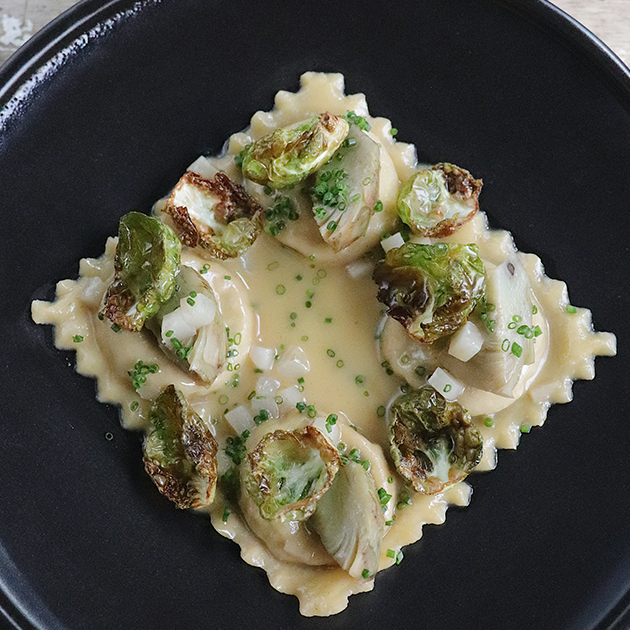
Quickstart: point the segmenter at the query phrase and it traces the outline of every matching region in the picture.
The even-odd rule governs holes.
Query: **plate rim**
[[[124,19],[128,13],[140,13],[150,6],[165,4],[168,0],[80,0],[47,24],[18,49],[0,68],[0,132],[4,122],[3,114],[17,100],[18,107],[8,112],[7,120],[20,115],[20,104],[28,99],[30,94],[55,74],[57,68],[53,67],[50,73],[38,74],[60,55],[68,50],[70,58],[83,46],[73,49],[81,37],[89,36],[93,29],[109,20]],[[551,37],[562,41],[596,72],[607,87],[621,99],[630,112],[630,70],[612,49],[581,23],[549,0],[486,0],[491,3],[501,5],[526,20],[545,30]],[[44,630],[33,611],[26,609],[16,589],[0,580],[0,625],[22,630]],[[624,630],[630,622],[630,587],[611,609],[607,611],[593,630]],[[67,627],[62,625],[51,610],[45,607],[46,614],[54,623],[45,630],[63,630]],[[21,90],[34,80],[32,87],[21,99]],[[7,558],[11,569],[20,578],[19,569]],[[0,541],[0,556],[6,555]],[[95,36],[107,36],[106,32]],[[35,593],[34,602],[39,599]],[[59,67],[65,65],[63,59]],[[91,43],[89,38],[85,46]]]

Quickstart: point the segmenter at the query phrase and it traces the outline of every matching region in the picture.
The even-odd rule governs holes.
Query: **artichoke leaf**
[[[426,386],[400,396],[392,403],[388,412],[388,425],[392,457],[399,473],[418,493],[435,494],[464,479],[480,463],[483,447],[482,434],[472,426],[470,414],[456,402],[449,402],[431,386]]]
[[[243,473],[246,489],[258,507],[262,518],[284,521],[303,521],[312,515],[318,502],[330,487],[339,468],[340,460],[338,451],[318,429],[309,425],[302,429],[288,430],[279,429],[265,435],[248,455]]]
[[[397,203],[398,212],[402,221],[411,227],[413,232],[423,237],[440,238],[450,235],[474,216],[478,209],[478,198],[483,184],[482,180],[474,179],[468,171],[449,163],[440,163],[429,169],[418,171],[407,181],[401,190]]]
[[[239,155],[243,175],[253,182],[273,188],[286,188],[302,181],[328,161],[347,136],[349,127],[348,122],[343,118],[326,112],[313,119],[286,127],[280,128],[250,144]]]
[[[385,520],[372,476],[362,465],[350,460],[340,470],[330,488],[317,504],[316,511],[309,522],[318,534],[325,548],[340,566],[356,579],[371,579],[378,570],[382,540],[385,532]]]
[[[323,239],[335,252],[341,251],[365,234],[374,211],[379,189],[380,161],[380,148],[378,143],[356,125],[351,125],[348,135],[341,147],[329,161],[318,170],[314,184],[310,189],[314,215]]]
[[[480,352],[466,363],[446,358],[445,366],[454,376],[480,389],[507,397],[512,397],[513,391],[519,382],[525,366],[535,362],[535,343],[540,330],[533,326],[533,314],[532,291],[528,275],[520,262],[518,254],[510,254],[490,275],[486,284],[485,297],[478,305],[473,316],[484,337],[484,341]]]
[[[143,327],[145,320],[155,314],[163,303],[169,300],[175,290],[175,277],[179,269],[181,260],[181,246],[174,231],[157,219],[137,212],[130,212],[122,217],[119,224],[118,239],[114,263],[114,280],[106,292],[103,312],[113,323],[131,331],[139,331]]]
[[[154,317],[147,321],[147,327],[157,338],[161,348],[184,368],[196,374],[204,381],[211,384],[219,374],[227,358],[228,344],[225,323],[221,313],[213,290],[196,270],[184,264],[177,278],[177,288],[171,299],[162,307]]]
[[[262,208],[254,198],[248,195],[242,187],[232,181],[225,173],[217,171],[211,180],[189,170],[182,177],[171,193],[164,210],[171,218],[173,224],[183,244],[192,247],[200,246],[215,258],[224,259],[240,256],[256,239],[262,228]]]
[[[183,394],[172,385],[168,385],[153,403],[149,415],[150,427],[143,444],[144,462],[145,469],[161,493],[176,504],[179,509],[198,508],[213,503],[217,479],[217,459],[218,445],[210,430],[192,408]]]
[[[478,247],[473,244],[440,243],[432,245],[407,243],[400,247],[390,250],[383,261],[374,269],[374,279],[378,285],[378,300],[387,306],[388,314],[402,324],[410,335],[424,343],[430,343],[455,331],[466,323],[468,317],[484,294],[485,278],[485,267],[478,255]]]

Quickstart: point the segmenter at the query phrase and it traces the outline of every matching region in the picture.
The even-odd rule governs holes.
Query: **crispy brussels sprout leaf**
[[[144,461],[145,469],[161,493],[171,500],[180,508],[197,508],[213,503],[217,479],[217,457],[218,445],[209,429],[190,406],[182,393],[170,384],[158,397],[152,405],[149,416],[151,425],[143,443]]]
[[[113,322],[131,331],[139,331],[146,320],[157,312],[162,304],[170,298],[175,290],[175,277],[179,269],[181,257],[181,245],[175,233],[158,219],[136,212],[131,212],[121,218],[119,225],[118,241],[114,265],[115,277],[105,296],[104,314]]]
[[[373,577],[378,569],[381,546],[385,528],[385,520],[372,476],[362,465],[350,460],[339,471],[331,487],[317,504],[316,511],[310,521],[326,549],[341,567],[356,579],[366,579],[365,576]]]
[[[441,238],[449,235],[472,218],[478,209],[478,198],[483,184],[482,180],[474,179],[468,171],[448,163],[440,163],[430,169],[418,171],[405,183],[398,198],[397,207],[401,220],[412,228],[415,233],[425,237]]]
[[[324,164],[340,146],[348,134],[349,125],[345,119],[326,112],[311,120],[277,130],[249,145],[240,153],[241,167],[245,177],[256,183],[274,188],[283,188],[297,184]]]
[[[392,455],[399,473],[420,493],[434,494],[464,479],[477,465],[481,459],[483,446],[481,433],[471,426],[471,416],[456,402],[447,402],[433,387],[427,386],[398,397],[391,406],[388,413],[388,422]]]
[[[225,259],[241,255],[256,239],[262,228],[262,207],[239,186],[224,173],[217,171],[212,179],[207,179],[189,170],[180,180],[173,190],[164,210],[170,215],[176,230],[183,244],[192,247],[200,246],[209,252],[214,258]]]
[[[330,487],[339,468],[340,457],[337,450],[319,430],[312,426],[307,426],[301,430],[277,430],[264,436],[246,459],[245,485],[251,497],[258,506],[262,517],[270,520],[275,519],[282,521],[303,521],[314,513],[318,501]]]
[[[476,245],[441,243],[430,245],[407,243],[401,247],[388,251],[385,260],[376,267],[373,276],[379,287],[377,299],[387,306],[389,315],[401,323],[414,338],[425,343],[431,343],[437,339],[454,332],[466,322],[467,318],[484,294],[485,278],[485,266],[479,257]]]
[[[179,362],[181,366],[195,373],[205,382],[212,383],[221,371],[227,357],[228,345],[225,323],[221,313],[213,290],[196,270],[183,264],[177,279],[177,288],[170,300],[161,307],[157,314],[146,322],[146,327],[155,334],[162,349]]]
[[[322,237],[335,252],[342,250],[364,235],[374,211],[379,189],[380,161],[380,149],[378,144],[356,125],[351,125],[348,135],[332,159],[318,170],[315,181],[310,191],[315,219],[319,227]]]

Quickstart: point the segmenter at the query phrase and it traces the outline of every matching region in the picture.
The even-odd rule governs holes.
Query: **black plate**
[[[571,630],[619,628],[630,585],[630,467],[628,463],[628,312],[630,161],[630,79],[627,70],[594,38],[547,3],[530,0],[427,0],[263,1],[161,0],[134,8],[133,0],[102,2],[87,0],[62,16],[29,43],[0,71],[0,104],[4,106],[0,139],[1,261],[2,427],[0,445],[0,574],[3,607],[19,628],[112,630],[162,628],[304,628],[530,629]],[[33,325],[28,314],[31,298],[52,298],[54,280],[75,276],[79,257],[99,255],[119,216],[130,209],[148,209],[199,153],[218,151],[227,135],[246,126],[253,111],[270,108],[277,89],[297,90],[300,73],[307,70],[343,71],[349,92],[365,91],[372,113],[392,118],[402,140],[416,143],[421,160],[461,163],[486,181],[482,199],[493,226],[511,228],[521,249],[540,254],[550,275],[568,282],[572,303],[592,308],[596,328],[618,334],[619,357],[597,360],[597,380],[574,385],[575,402],[551,409],[546,426],[524,437],[518,452],[501,452],[497,471],[473,476],[474,496],[469,510],[451,509],[444,527],[426,527],[422,541],[406,550],[404,563],[377,576],[375,592],[352,597],[348,611],[327,620],[300,618],[296,599],[273,591],[264,573],[241,562],[238,547],[214,533],[207,519],[170,508],[142,472],[139,437],[119,428],[117,409],[95,402],[93,381],[75,375],[73,353],[54,350],[50,328]],[[58,54],[57,61],[33,80],[34,73]]]

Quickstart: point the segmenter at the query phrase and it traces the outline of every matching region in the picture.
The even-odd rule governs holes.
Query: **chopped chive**
[[[229,281],[230,279],[231,281],[231,276],[227,275],[226,276],[225,274],[224,279]]]
[[[370,578],[371,575],[369,570],[368,569],[364,569],[362,572],[362,575],[363,579],[367,579]]]
[[[566,310],[566,312],[570,314],[574,314],[577,313],[577,309],[575,306],[571,305],[567,305]]]
[[[73,342],[75,343],[79,343],[83,341],[84,339],[85,338],[81,335],[74,335],[73,338]]]
[[[280,284],[281,285],[277,285],[276,289],[276,293],[279,295],[281,295],[285,294],[286,290],[286,288],[284,285]]]
[[[122,329],[122,328],[119,324],[115,323],[111,325],[111,330],[116,333],[120,332]]]
[[[195,300],[194,300],[190,297],[188,297],[187,300],[187,302],[191,307],[195,305]]]
[[[324,322],[328,324],[333,322],[331,317],[328,317],[324,319]]]
[[[392,127],[390,130],[389,134],[393,136],[397,135],[398,131],[398,129]]]
[[[334,426],[337,422],[338,418],[337,414],[331,414],[327,417],[326,421],[326,425],[325,423],[326,428],[329,433],[332,431],[332,426]]]
[[[269,271],[272,271],[278,268],[279,267],[279,263],[278,261],[274,261],[270,263],[269,263],[267,267]]]
[[[511,351],[515,356],[519,358],[521,357],[523,348],[518,343],[514,342],[511,347]]]
[[[344,361],[340,359],[340,360],[337,361],[336,364],[338,368],[342,368],[344,365]]]
[[[388,549],[386,553],[387,557],[394,559],[396,555],[395,551],[392,549]]]
[[[355,378],[355,382],[357,385],[361,385],[364,383],[365,379],[362,375],[357,375]]]
[[[290,315],[290,319],[295,320],[297,317],[298,316],[296,312],[292,312]]]
[[[378,200],[377,200],[374,207],[374,211],[377,212],[381,212],[383,209],[383,205],[382,201]]]
[[[385,406],[381,405],[377,408],[376,414],[377,412],[377,416],[382,417],[384,417],[386,412],[386,410]]]
[[[525,423],[521,425],[520,428],[521,433],[529,433],[531,430],[531,425]]]
[[[327,355],[332,358],[336,356],[336,354],[333,349],[328,349],[327,351]]]
[[[494,426],[494,419],[490,417],[486,417],[484,420],[484,422],[485,426],[490,428]]]
[[[383,487],[379,488],[377,492],[379,500],[380,503],[383,510],[384,511],[385,511],[387,504],[390,500],[392,497],[392,495],[388,493]]]
[[[130,405],[130,409],[131,411],[135,411],[138,409],[139,405],[138,401],[133,401]]]
[[[223,523],[227,523],[229,517],[231,512],[230,512],[229,508],[225,507],[222,518]]]
[[[538,313],[538,310],[536,305],[533,305],[532,308],[532,314],[534,315]]]

